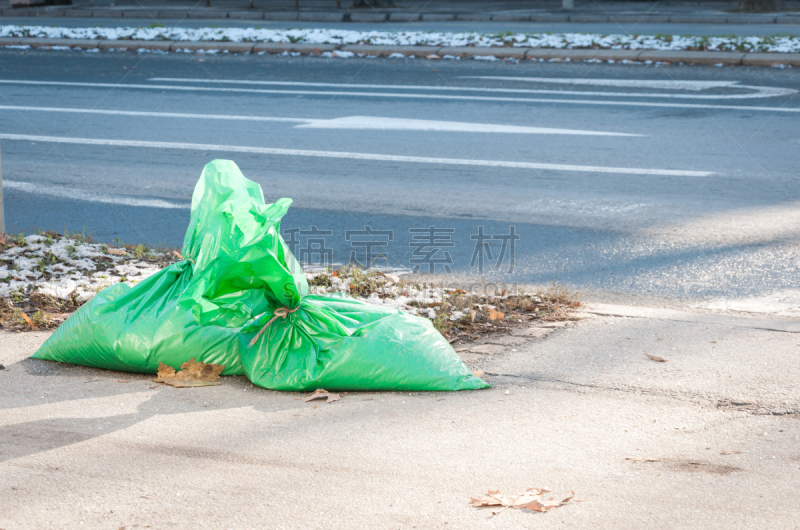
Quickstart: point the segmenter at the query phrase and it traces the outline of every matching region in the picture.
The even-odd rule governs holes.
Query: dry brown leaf
[[[495,507],[523,509],[528,509],[536,511],[545,512],[551,509],[562,505],[572,500],[574,496],[574,492],[569,496],[563,499],[559,500],[555,498],[543,499],[542,496],[551,491],[545,488],[531,488],[523,492],[513,496],[503,495],[497,490],[489,490],[487,494],[476,498],[470,498],[470,506],[477,507]],[[500,512],[493,512],[495,515]]]
[[[159,361],[158,379],[169,378],[174,377],[176,373],[176,370],[170,366],[163,363]]]
[[[327,404],[341,399],[339,394],[329,393],[323,389],[318,389],[304,400],[304,402],[309,402],[314,400],[325,399]]]
[[[123,256],[127,255],[127,251],[125,249],[119,248],[108,248],[107,250],[108,254],[119,256]]]
[[[571,495],[561,500],[558,500],[554,498],[542,501],[536,499],[525,505],[523,508],[535,511],[546,512],[554,508],[561,506],[574,498],[574,492],[571,492]]]
[[[472,322],[474,322],[477,316],[477,310],[473,309],[472,309],[468,312],[470,313],[471,321]]]
[[[660,356],[648,353],[645,353],[646,356],[652,360],[658,362],[667,362],[667,359]]]
[[[474,507],[499,506],[504,506],[504,500],[500,494],[499,490],[489,490],[487,494],[483,496],[475,498],[470,498],[470,505]]]
[[[26,322],[32,329],[37,330],[38,328],[30,318],[24,312],[20,312],[21,315]]]
[[[722,450],[721,455],[726,455],[738,454],[742,453],[742,451],[736,450],[726,450],[728,451],[723,451]]]
[[[159,362],[158,377],[152,381],[167,384],[177,388],[187,387],[214,386],[222,384],[217,381],[226,365],[221,365],[209,363],[197,362],[193,357],[190,361],[186,362],[181,365],[181,371],[176,372],[172,367]]]
[[[503,320],[505,315],[503,312],[494,310],[495,309],[489,309],[489,319],[493,321],[499,320]]]

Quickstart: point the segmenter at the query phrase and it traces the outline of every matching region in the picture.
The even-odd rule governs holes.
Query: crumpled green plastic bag
[[[427,319],[368,304],[343,295],[311,295],[304,273],[280,235],[280,221],[292,202],[289,198],[265,205],[260,186],[244,177],[233,161],[215,160],[206,166],[193,194],[190,224],[183,245],[185,260],[170,266],[132,287],[120,283],[103,290],[66,320],[32,357],[41,359],[130,372],[157,373],[159,361],[178,369],[188,359],[226,365],[223,375],[246,375],[255,385],[276,390],[455,390],[484,388],[490,385],[473,375],[442,336]]]

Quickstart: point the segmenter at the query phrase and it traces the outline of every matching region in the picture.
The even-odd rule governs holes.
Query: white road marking
[[[728,87],[738,85],[739,81],[701,81],[679,80],[655,80],[578,78],[554,78],[499,76],[459,76],[459,78],[470,79],[478,79],[499,80],[520,81],[536,83],[567,84],[597,86],[660,89],[699,91],[714,88]]]
[[[62,137],[13,134],[0,134],[0,139],[22,141],[118,147],[154,148],[235,153],[242,153],[295,156],[375,161],[489,167],[601,173],[692,177],[707,177],[715,174],[714,172],[702,171],[651,169],[539,163],[503,161],[407,156],[364,153],[292,149],[170,142],[163,142]]]
[[[579,99],[559,99],[498,97],[430,94],[333,91],[281,90],[185,86],[132,84],[61,82],[17,80],[0,80],[0,84],[11,84],[53,86],[65,86],[99,88],[192,91],[238,93],[297,95],[343,97],[361,97],[476,101],[530,103],[617,106],[652,107],[657,108],[708,109],[800,113],[800,108],[790,107],[769,107],[705,104],[668,103],[624,101],[610,101]]]
[[[31,183],[8,180],[3,180],[3,189],[14,190],[34,194],[82,201],[138,207],[143,207],[167,209],[190,209],[189,201],[184,204],[155,199],[141,199],[133,197],[84,192],[86,191],[48,185],[36,185]]]
[[[88,109],[51,107],[41,107],[0,105],[0,110],[73,113],[143,117],[201,119],[301,123],[294,127],[325,129],[439,131],[458,132],[491,133],[542,134],[565,135],[619,136],[640,137],[646,135],[554,128],[532,127],[430,120],[420,120],[366,116],[355,116],[331,119],[312,119],[206,114]]]
[[[612,97],[660,98],[679,99],[744,99],[783,96],[795,94],[796,90],[784,88],[738,85],[735,81],[726,86],[734,85],[738,88],[751,90],[754,92],[739,94],[715,95],[707,94],[703,95],[693,94],[613,92],[600,92],[536,89],[464,87],[411,85],[359,84],[318,83],[312,82],[235,80],[221,79],[176,78],[150,78],[149,81],[183,82],[214,84],[224,84],[323,87],[333,87],[367,89],[415,90],[472,92],[540,94],[574,95]],[[483,76],[479,78],[486,79],[512,80],[543,79],[548,78],[524,78]],[[663,88],[676,88],[667,86]]]
[[[566,129],[500,125],[461,122],[361,116],[353,116],[341,118],[322,120],[311,120],[306,124],[295,126],[297,128],[360,130],[391,130],[464,132],[487,133],[547,134],[556,135],[628,136],[642,136],[644,135],[633,134]]]
[[[260,121],[271,122],[305,123],[313,121],[308,119],[233,115],[200,114],[186,113],[156,112],[115,110],[97,109],[66,108],[62,107],[44,107],[22,106],[0,105],[0,110],[26,111],[45,112],[56,112],[86,114],[112,115],[142,117],[174,118],[224,120]]]

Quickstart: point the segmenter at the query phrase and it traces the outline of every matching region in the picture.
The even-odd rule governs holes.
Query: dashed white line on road
[[[300,123],[294,127],[305,128],[351,130],[396,130],[488,133],[575,135],[640,137],[645,135],[623,133],[554,128],[517,126],[463,122],[394,118],[371,116],[354,116],[330,119],[311,119],[231,115],[160,112],[113,110],[109,109],[89,109],[0,105],[0,110],[27,112],[54,112],[141,117],[229,120]]]
[[[330,151],[292,149],[189,143],[81,138],[12,134],[0,134],[0,139],[21,141],[117,147],[172,149],[232,153],[243,153],[288,156],[292,156],[406,163],[488,167],[580,172],[665,176],[688,177],[709,177],[715,172],[699,171],[616,167],[526,162],[425,157]]]
[[[709,109],[795,113],[800,113],[800,108],[781,106],[770,107],[705,104],[666,103],[631,101],[611,101],[579,99],[514,98],[508,97],[472,96],[457,94],[429,94],[374,92],[357,92],[345,90],[329,91],[254,89],[248,88],[132,84],[73,82],[15,80],[0,80],[0,84],[9,84],[51,86],[63,86],[116,89],[133,89],[191,91],[266,94],[322,96],[331,97],[358,97],[420,99],[529,103],[542,103],[552,105],[570,104],[581,105],[621,106],[694,109]]]

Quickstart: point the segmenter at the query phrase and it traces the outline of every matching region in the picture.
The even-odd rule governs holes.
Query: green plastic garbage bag
[[[260,185],[246,179],[232,161],[216,160],[206,166],[193,194],[190,224],[183,244],[185,260],[174,264],[132,287],[120,283],[103,290],[63,323],[32,357],[122,371],[157,373],[159,361],[176,368],[190,359],[225,365],[224,375],[246,375],[255,385],[276,390],[454,390],[486,388],[488,384],[474,376],[427,319],[364,303],[342,295],[311,295],[304,273],[280,235],[280,221],[292,203],[289,198],[265,205]]]

